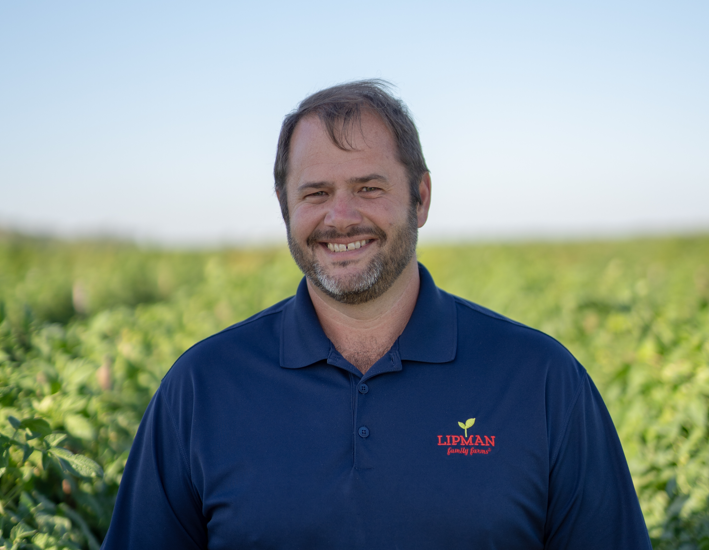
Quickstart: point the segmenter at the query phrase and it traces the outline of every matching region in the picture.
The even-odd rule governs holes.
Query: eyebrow
[[[365,176],[359,177],[350,178],[347,182],[353,184],[366,183],[370,181],[379,181],[386,182],[387,178],[379,174],[374,173]]]
[[[297,191],[301,191],[305,189],[320,189],[326,187],[330,185],[328,182],[320,181],[322,182],[308,182],[301,185],[297,188]]]
[[[347,180],[347,184],[361,184],[373,181],[380,181],[384,182],[388,181],[386,177],[379,174],[373,173],[364,176],[354,177]],[[307,189],[320,189],[330,187],[332,183],[325,181],[319,181],[315,182],[307,182],[299,186],[297,190],[300,191]]]

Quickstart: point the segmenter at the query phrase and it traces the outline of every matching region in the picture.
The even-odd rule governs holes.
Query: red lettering
[[[495,446],[495,436],[483,436],[471,434],[471,435],[467,437],[456,435],[445,435],[445,442],[442,435],[437,435],[439,446],[453,446],[457,445],[468,446]]]
[[[450,447],[447,451],[448,456],[449,455],[454,454],[459,454],[468,455],[470,450],[466,447],[460,447],[458,448],[454,447]]]

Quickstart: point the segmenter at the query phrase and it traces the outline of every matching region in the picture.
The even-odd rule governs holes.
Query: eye
[[[367,186],[362,188],[361,187],[361,191],[367,193],[378,191],[380,189],[377,187]]]

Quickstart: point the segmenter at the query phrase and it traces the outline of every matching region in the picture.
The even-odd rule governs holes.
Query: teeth
[[[346,244],[331,243],[327,243],[328,250],[335,252],[339,252],[353,250],[358,249],[365,245],[370,241],[366,240],[360,240],[362,241],[357,241]]]

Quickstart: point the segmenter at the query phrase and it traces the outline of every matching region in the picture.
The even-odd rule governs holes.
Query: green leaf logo
[[[475,422],[475,418],[469,418],[465,423],[461,422],[458,422],[459,427],[465,430],[465,436],[467,439],[467,429],[471,428],[474,424]]]

